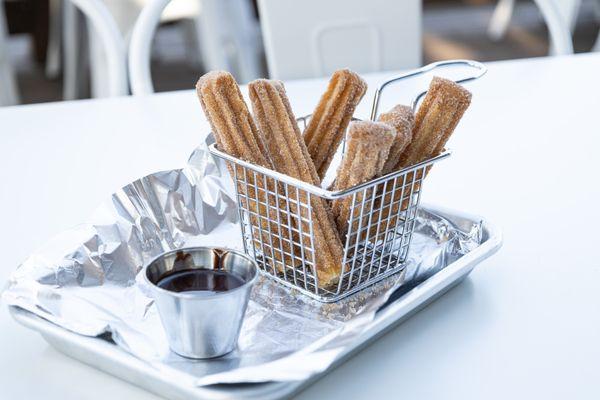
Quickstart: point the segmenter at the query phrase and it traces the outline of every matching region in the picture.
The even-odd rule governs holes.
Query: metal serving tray
[[[168,380],[151,366],[127,353],[108,340],[84,336],[70,332],[29,312],[14,306],[10,306],[10,311],[15,320],[27,327],[39,332],[47,342],[61,352],[78,360],[154,393],[169,399],[276,399],[288,397],[298,392],[319,378],[391,328],[436,299],[465,278],[476,265],[496,252],[502,244],[501,234],[494,226],[484,221],[482,244],[425,281],[411,288],[400,288],[380,310],[374,319],[360,337],[340,355],[330,368],[303,381],[277,382],[237,385],[220,385],[205,387],[197,387],[184,385]],[[467,214],[452,212],[431,207],[426,208],[448,218],[459,218],[477,220]]]

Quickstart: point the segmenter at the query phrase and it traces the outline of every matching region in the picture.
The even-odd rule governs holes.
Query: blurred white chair
[[[185,36],[186,44],[191,45],[187,52],[191,61],[198,63],[202,62],[200,55],[200,45],[198,37],[201,8],[202,0],[172,0],[164,9],[160,17],[160,23],[178,22],[183,29],[183,33]],[[134,26],[142,10],[151,0],[103,0],[114,17],[127,43],[129,42]]]
[[[386,0],[323,0],[259,0],[258,4],[269,73],[272,78],[283,79],[291,79],[317,77],[328,75],[338,68],[347,67],[360,72],[366,72],[414,68],[421,65],[422,42],[421,37],[421,0],[390,1]]]
[[[88,76],[84,71],[88,63],[91,80],[92,97],[104,97],[108,95],[105,85],[106,75],[105,65],[106,57],[98,36],[93,27],[88,27],[86,36],[78,14],[70,0],[64,0],[62,17],[63,27],[64,80],[65,84],[63,97],[68,100],[80,98],[85,91]],[[106,8],[117,26],[126,49],[129,41],[134,24],[144,6],[150,0],[99,0]],[[173,0],[161,16],[161,22],[182,21],[186,29],[188,41],[194,43],[194,49],[188,53],[197,54],[199,50],[196,25],[200,9],[200,0]],[[200,58],[196,56],[191,58],[197,62]],[[63,0],[50,0],[54,2],[63,2]],[[51,67],[48,72],[52,72]]]
[[[62,35],[61,31],[62,23],[62,0],[49,0],[49,10],[48,42],[47,46],[46,57],[45,73],[48,78],[53,79],[59,77],[61,70],[61,39]]]
[[[126,64],[126,48],[124,40],[114,19],[103,2],[99,0],[65,0],[65,21],[72,17],[76,20],[75,10],[70,6],[74,6],[82,12],[88,22],[91,32],[97,39],[95,48],[91,48],[89,52],[101,51],[104,59],[91,62],[93,97],[108,97],[125,95],[129,94]],[[65,61],[64,65],[65,85],[69,87],[78,85],[76,81],[78,74],[78,64],[80,56],[79,52],[71,52],[65,51]],[[72,46],[77,46],[80,32],[77,27],[69,24],[65,26],[65,48]]]
[[[223,69],[232,72],[240,82],[246,82],[260,76],[260,42],[257,27],[252,14],[251,6],[248,0],[203,0],[199,24],[197,24],[203,63],[207,69]],[[129,72],[132,94],[141,95],[152,93],[154,90],[151,78],[150,66],[151,44],[158,23],[163,10],[169,4],[171,0],[150,0],[140,14],[132,33],[129,49]]]
[[[596,18],[596,20],[600,22],[600,0],[595,0],[594,5],[594,11]],[[594,45],[591,51],[596,51],[596,52],[600,51],[600,31],[599,31]]]
[[[581,0],[534,0],[542,15],[549,30],[550,42],[550,54],[554,55],[569,54],[573,54],[573,46],[571,34],[576,22]],[[515,0],[499,0],[491,19],[488,29],[488,34],[492,40],[499,40],[504,36],[509,25],[514,10]]]
[[[201,41],[201,47],[206,69],[211,70],[221,69],[231,72],[240,83],[246,83],[254,79],[264,76],[262,65],[263,44],[258,23],[250,0],[202,0],[202,10],[199,36]]]
[[[142,10],[151,1],[147,0],[102,0],[113,16],[122,34],[127,38],[130,36],[134,25]],[[201,13],[201,0],[172,0],[161,15],[160,22],[169,22],[185,20],[193,20]]]
[[[0,0],[0,106],[14,105],[19,103],[19,96],[14,71],[10,62],[8,51],[8,30],[5,15],[3,1]]]

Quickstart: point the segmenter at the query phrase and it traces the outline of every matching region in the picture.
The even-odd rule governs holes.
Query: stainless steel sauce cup
[[[150,288],[171,348],[176,353],[187,358],[211,358],[221,356],[230,352],[236,347],[239,334],[252,286],[258,274],[257,264],[245,254],[224,248],[197,247],[180,249],[162,254],[147,265],[142,273]],[[157,285],[163,278],[176,272],[191,269],[210,269],[232,273],[244,282],[240,286],[230,290],[215,292],[177,292],[163,289]]]

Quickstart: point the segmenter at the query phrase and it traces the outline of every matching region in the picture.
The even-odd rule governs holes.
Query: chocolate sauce
[[[221,270],[195,269],[187,269],[173,272],[165,276],[158,281],[157,286],[163,289],[174,292],[188,292],[192,291],[213,292],[222,292],[234,289],[243,285],[244,281],[239,277],[231,273]]]

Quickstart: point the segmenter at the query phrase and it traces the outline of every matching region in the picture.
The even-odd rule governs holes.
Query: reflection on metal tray
[[[13,317],[21,324],[37,331],[56,349],[74,358],[168,399],[241,399],[271,399],[288,397],[301,390],[380,335],[429,303],[463,280],[476,265],[497,251],[501,245],[502,240],[499,231],[491,224],[483,222],[483,240],[479,246],[422,282],[415,283],[410,286],[402,286],[379,311],[374,319],[352,345],[346,347],[329,369],[302,381],[236,385],[222,385],[202,387],[196,387],[179,384],[167,379],[157,369],[125,352],[108,340],[83,336],[68,331],[18,307],[9,307]],[[439,210],[435,212],[449,219],[471,219],[468,215]]]

